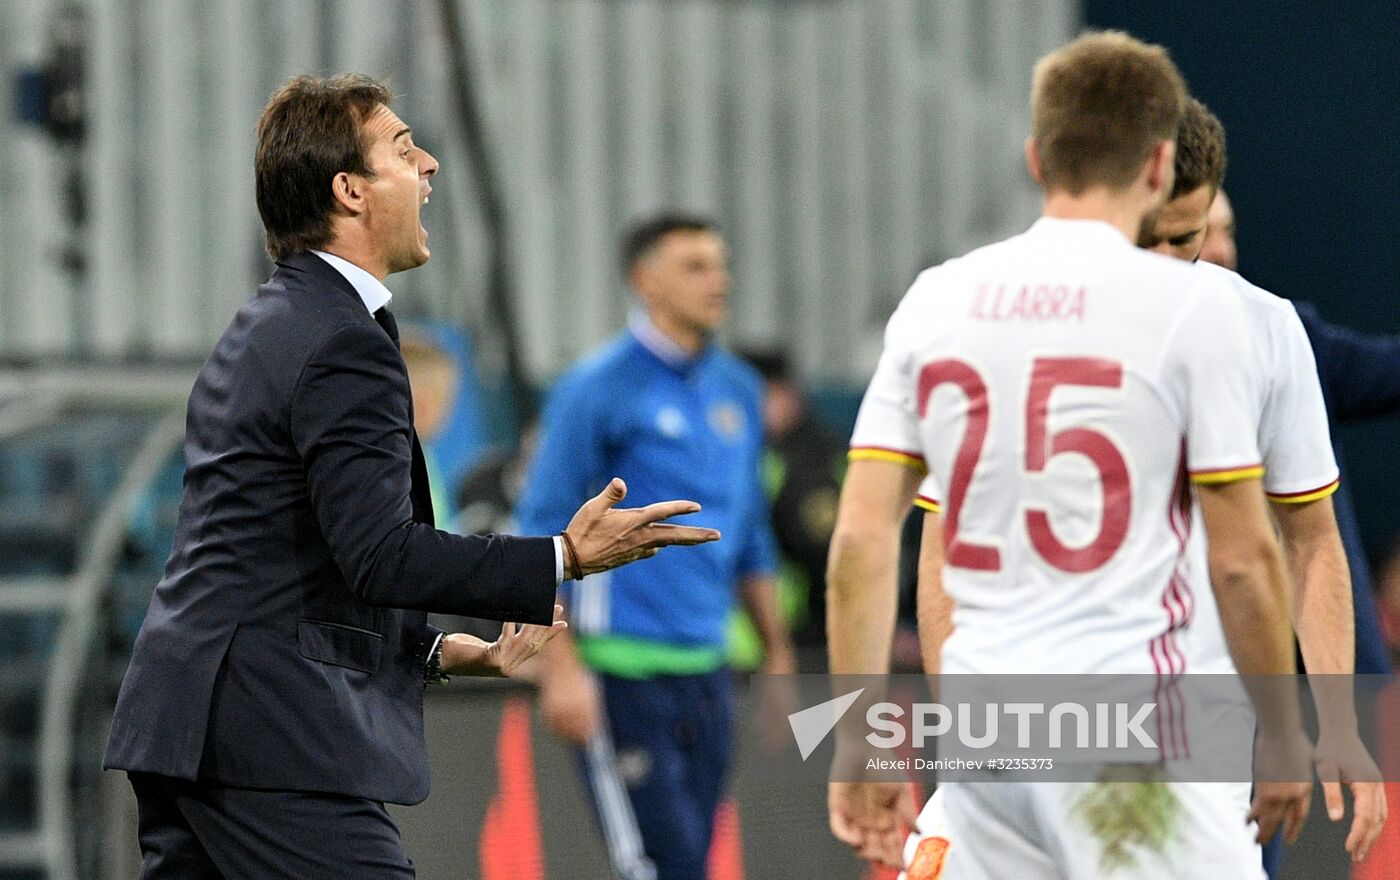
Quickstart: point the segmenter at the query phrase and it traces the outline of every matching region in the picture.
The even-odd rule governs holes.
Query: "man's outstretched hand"
[[[699,512],[699,503],[681,500],[655,503],[642,508],[613,509],[626,495],[626,484],[619,478],[613,478],[600,494],[586,502],[574,516],[565,531],[578,557],[574,561],[583,575],[609,570],[656,554],[660,548],[672,545],[696,545],[718,540],[721,534],[713,529],[666,524],[662,521],[671,517]],[[572,566],[566,565],[566,571],[573,571]]]

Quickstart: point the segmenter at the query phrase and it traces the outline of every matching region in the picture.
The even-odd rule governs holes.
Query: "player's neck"
[[[1091,189],[1075,196],[1061,190],[1047,193],[1043,201],[1042,216],[1060,219],[1079,220],[1097,220],[1107,223],[1117,229],[1131,242],[1136,243],[1141,229],[1146,210],[1140,201],[1121,192],[1113,192],[1102,189]]]
[[[709,335],[699,328],[660,310],[652,310],[647,314],[654,327],[672,343],[687,355],[693,357],[699,354],[709,343]]]

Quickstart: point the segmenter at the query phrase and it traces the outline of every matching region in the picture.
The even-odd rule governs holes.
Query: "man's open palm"
[[[625,499],[627,487],[621,478],[613,478],[600,494],[586,502],[574,516],[565,531],[571,541],[579,571],[585,575],[612,569],[640,559],[653,556],[663,547],[674,545],[696,545],[718,540],[721,534],[714,529],[666,524],[662,521],[672,517],[699,512],[702,506],[692,501],[680,500],[655,503],[641,508],[615,509],[614,505]]]

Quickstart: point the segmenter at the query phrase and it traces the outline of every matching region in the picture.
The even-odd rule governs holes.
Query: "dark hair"
[[[1181,75],[1162,47],[1146,44],[1120,31],[1089,32],[1041,59],[1034,70],[1031,104],[1035,139],[1044,187],[1078,195],[1095,185],[1119,189],[1131,184],[1157,143],[1174,140],[1184,111],[1186,92]]]
[[[340,171],[370,176],[362,125],[379,105],[389,105],[392,96],[383,85],[364,75],[345,74],[329,78],[298,76],[288,81],[270,98],[258,123],[255,166],[256,202],[266,233],[268,253],[275,259],[326,245],[331,237],[331,218],[335,206],[330,182]]]
[[[654,247],[667,235],[674,232],[714,232],[718,227],[710,219],[697,215],[674,212],[667,212],[647,218],[634,224],[623,237],[620,252],[621,270],[624,277],[628,277],[638,261]]]
[[[1222,186],[1227,164],[1225,134],[1221,121],[1199,100],[1190,97],[1178,130],[1175,160],[1175,182],[1170,198],[1174,199],[1208,185],[1213,196]]]

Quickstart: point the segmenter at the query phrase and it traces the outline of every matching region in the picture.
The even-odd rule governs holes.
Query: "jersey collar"
[[[635,308],[629,313],[628,328],[630,333],[639,344],[659,360],[671,368],[681,372],[685,372],[695,367],[709,352],[709,344],[699,352],[692,354],[677,344],[660,330],[643,309]]]
[[[1038,235],[1054,235],[1059,236],[1076,235],[1099,240],[1116,245],[1133,247],[1134,243],[1128,240],[1119,229],[1105,221],[1089,219],[1072,219],[1042,216],[1033,223],[1029,231]]]

